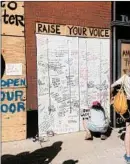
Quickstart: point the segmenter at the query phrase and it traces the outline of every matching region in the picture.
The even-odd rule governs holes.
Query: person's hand
[[[111,96],[114,90],[114,88],[111,88],[110,90]]]
[[[110,103],[113,104],[114,102],[114,97],[111,97]]]
[[[110,93],[110,97],[113,97],[113,94],[114,88],[111,88]]]
[[[111,88],[111,92],[115,91],[114,90],[114,88]]]

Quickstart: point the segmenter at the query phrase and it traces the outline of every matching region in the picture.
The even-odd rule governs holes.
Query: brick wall
[[[27,81],[28,85],[27,90],[27,108],[36,109],[37,109],[37,76],[36,55],[36,47],[35,28],[35,23],[38,22],[44,22],[51,23],[64,24],[81,26],[96,27],[110,28],[111,14],[111,2],[25,2],[25,26],[26,48],[27,70]]]

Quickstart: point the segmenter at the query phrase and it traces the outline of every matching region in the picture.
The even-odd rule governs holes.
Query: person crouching
[[[96,133],[100,134],[101,140],[105,140],[107,137],[106,133],[107,133],[109,125],[109,122],[107,118],[104,110],[100,103],[98,101],[94,101],[91,108],[87,111],[88,113],[88,118],[86,119],[83,118],[83,125],[84,129],[86,132],[85,140],[92,140],[93,138],[93,134]]]

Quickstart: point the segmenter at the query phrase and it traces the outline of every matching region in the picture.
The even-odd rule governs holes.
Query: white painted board
[[[58,36],[44,35],[36,34],[37,42],[37,55],[38,93],[38,109],[39,131],[39,135],[41,136],[45,135],[47,131],[51,130],[58,134],[73,132],[75,132],[83,129],[82,124],[82,119],[81,114],[83,109],[87,109],[91,107],[92,101],[98,101],[102,100],[103,107],[109,112],[109,63],[110,65],[109,58],[110,57],[109,46],[110,46],[109,39],[80,38],[74,37]]]
[[[78,38],[72,38],[57,36],[45,36],[37,34],[37,57],[38,79],[38,102],[39,110],[38,108],[39,126],[39,134],[40,136],[46,133],[47,131],[52,130],[57,134],[78,131],[79,129],[79,106],[78,101],[79,103],[78,79],[78,64],[77,66],[78,58]],[[77,47],[77,51],[76,48],[74,48]]]

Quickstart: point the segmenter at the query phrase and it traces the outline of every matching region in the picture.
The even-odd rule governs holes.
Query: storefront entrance
[[[112,80],[113,82],[122,76],[129,67],[130,69],[130,9],[129,11],[130,2],[127,2],[124,1],[120,2],[113,2],[113,16],[111,25],[112,29]],[[113,123],[114,127],[126,126],[123,120],[121,119],[119,115],[117,115],[114,111],[113,116]]]

